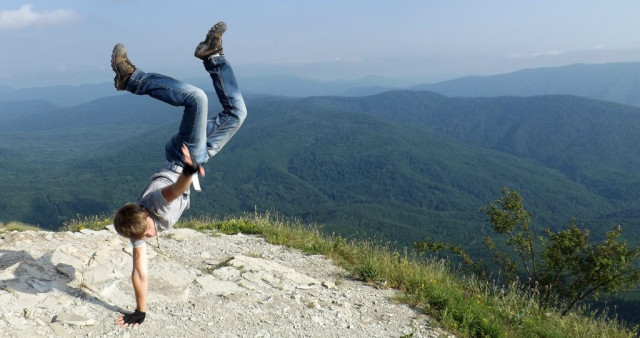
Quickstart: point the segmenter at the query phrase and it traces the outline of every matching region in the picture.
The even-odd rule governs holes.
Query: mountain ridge
[[[480,76],[471,76],[454,79],[433,84],[427,84],[414,86],[409,89],[434,91],[449,96],[469,96],[476,97],[513,95],[518,96],[527,96],[557,94],[573,95],[638,106],[640,105],[640,62],[623,62],[621,63],[593,64],[574,64],[566,66],[526,69],[503,74]]]
[[[555,67],[535,68],[500,74],[467,76],[434,83],[418,84],[404,80],[371,76],[353,80],[338,79],[330,81],[322,81],[289,75],[251,76],[242,76],[238,78],[245,96],[267,95],[291,97],[328,96],[366,96],[397,89],[414,90],[429,90],[449,96],[502,96],[506,95],[525,96],[556,94],[567,94],[638,106],[640,101],[640,62],[622,62],[601,64],[577,64]],[[7,86],[0,86],[0,101],[19,101],[37,99],[47,100],[56,106],[73,106],[103,97],[122,95],[116,92],[111,82],[70,86],[66,85],[15,89]],[[212,87],[208,77],[189,77],[182,80],[208,90]]]

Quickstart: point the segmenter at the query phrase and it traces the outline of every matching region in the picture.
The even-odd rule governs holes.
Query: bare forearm
[[[132,282],[135,294],[136,304],[137,304],[136,309],[143,312],[146,312],[146,305],[148,286],[148,281],[146,277],[141,276],[134,271],[132,275]]]
[[[186,174],[182,173],[179,177],[175,183],[162,189],[162,194],[167,202],[171,202],[187,191],[192,181],[191,175]],[[198,172],[204,177],[205,174],[204,169],[197,164],[192,162],[191,156],[187,147],[184,143],[181,148],[184,156],[184,163],[186,166],[182,168],[187,172],[191,173]]]
[[[162,194],[167,202],[171,202],[183,194],[188,190],[192,180],[191,176],[180,175],[175,183],[162,189]]]
[[[136,299],[137,309],[144,312],[146,311],[146,304],[148,287],[147,268],[146,247],[144,246],[134,248],[133,255],[133,259],[132,282]]]

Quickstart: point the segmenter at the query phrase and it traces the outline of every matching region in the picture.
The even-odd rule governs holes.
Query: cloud
[[[547,57],[554,57],[572,54],[581,53],[603,52],[621,50],[621,48],[610,48],[604,45],[599,44],[587,49],[581,50],[566,51],[552,50],[543,52],[531,53],[514,53],[509,55],[509,58],[516,59],[531,59]]]
[[[72,10],[64,9],[60,9],[48,12],[39,13],[32,11],[33,4],[26,4],[15,10],[4,10],[0,11],[0,30],[17,30],[40,26],[52,26],[72,22],[78,19],[79,15]]]
[[[337,57],[330,60],[329,61],[329,62],[342,63],[359,63],[363,61],[363,58],[360,57],[346,58]]]
[[[565,52],[560,51],[556,50],[552,50],[552,51],[541,52],[535,53],[526,53],[512,54],[508,56],[511,58],[524,59],[528,59],[541,57],[554,56],[565,54]]]

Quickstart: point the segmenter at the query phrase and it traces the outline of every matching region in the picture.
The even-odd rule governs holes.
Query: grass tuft
[[[20,232],[25,231],[41,231],[42,229],[36,226],[31,225],[20,222],[13,221],[6,223],[0,222],[0,233],[3,232],[7,232],[16,231]]]
[[[99,216],[85,216],[77,215],[76,218],[70,220],[63,223],[63,225],[58,231],[66,231],[77,232],[83,229],[86,229],[98,231],[103,230],[107,225],[112,224],[112,218],[103,214]]]

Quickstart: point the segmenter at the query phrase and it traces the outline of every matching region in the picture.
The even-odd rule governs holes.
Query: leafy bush
[[[498,270],[500,283],[507,284],[515,282],[526,292],[536,296],[543,306],[555,305],[562,308],[562,315],[566,315],[578,302],[588,299],[598,299],[599,293],[613,294],[620,290],[628,289],[640,283],[640,270],[638,266],[640,255],[640,247],[630,247],[625,240],[621,240],[622,229],[619,225],[606,233],[603,242],[592,243],[589,230],[579,228],[575,220],[571,221],[568,228],[557,233],[549,229],[545,229],[545,236],[534,236],[529,225],[532,214],[523,207],[523,199],[518,192],[503,187],[502,195],[488,206],[480,209],[486,214],[496,233],[502,236],[503,243],[496,244],[492,238],[486,237],[484,242],[492,254],[492,261],[496,266],[486,267],[481,261],[475,261],[461,248],[449,244],[426,241],[415,243],[414,247],[421,252],[448,250],[461,257],[465,263],[483,276],[487,276]]]

